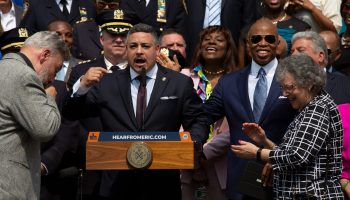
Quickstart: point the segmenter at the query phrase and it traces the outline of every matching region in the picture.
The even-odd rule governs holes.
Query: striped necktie
[[[206,0],[209,1],[209,10],[208,25],[211,26],[216,25],[220,25],[220,21],[221,5],[220,6],[221,1],[219,0]]]

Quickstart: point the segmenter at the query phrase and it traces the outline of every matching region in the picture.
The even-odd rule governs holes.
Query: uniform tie
[[[69,15],[69,13],[67,7],[67,3],[68,5],[67,0],[60,0],[60,4],[64,6],[63,7],[62,12],[65,17],[68,17]]]
[[[114,66],[111,66],[110,70],[113,72],[114,72],[120,69],[117,65],[112,65]]]

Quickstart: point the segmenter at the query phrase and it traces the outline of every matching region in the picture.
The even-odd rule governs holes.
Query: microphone
[[[146,69],[144,68],[141,69],[141,75],[140,73],[141,77],[141,83],[144,88],[146,85],[147,76],[146,75]]]

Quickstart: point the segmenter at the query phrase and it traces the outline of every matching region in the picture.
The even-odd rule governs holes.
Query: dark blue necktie
[[[69,16],[69,12],[67,8],[67,4],[68,4],[67,0],[60,0],[60,4],[64,5],[63,6],[62,12],[66,18]]]
[[[255,120],[255,122],[258,122],[259,120],[265,104],[267,96],[267,84],[266,73],[264,69],[262,68],[260,68],[260,69],[257,76],[259,79],[255,88],[254,95],[253,112]]]

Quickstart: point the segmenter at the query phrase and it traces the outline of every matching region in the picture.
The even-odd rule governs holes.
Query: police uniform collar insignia
[[[19,27],[18,32],[19,37],[26,37],[27,39],[28,35],[28,32],[26,28],[20,28]]]
[[[80,22],[87,21],[88,19],[87,15],[87,11],[85,7],[79,7],[79,12],[81,17]]]
[[[157,22],[164,23],[166,23],[166,0],[157,0],[158,2],[157,18]]]
[[[117,9],[117,10],[114,11],[114,19],[116,19],[123,20],[124,18],[124,14],[122,10]]]

